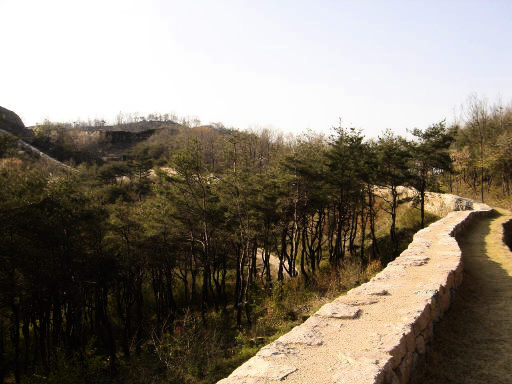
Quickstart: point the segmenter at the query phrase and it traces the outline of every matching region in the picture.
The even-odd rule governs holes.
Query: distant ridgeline
[[[183,125],[169,120],[162,121],[150,120],[133,121],[115,125],[105,125],[103,120],[101,125],[75,125],[68,123],[55,123],[49,122],[30,127],[26,127],[20,117],[14,112],[0,106],[0,133],[6,133],[14,136],[23,141],[23,146],[32,145],[35,152],[41,151],[63,162],[73,161],[79,163],[85,160],[89,161],[93,158],[104,161],[120,160],[124,159],[126,154],[137,145],[146,141],[158,132],[168,138],[176,136],[180,133],[190,129]],[[191,128],[191,130],[203,129],[220,131],[216,128],[203,126]],[[160,141],[161,137],[155,138],[156,142]],[[69,147],[62,148],[63,144]]]
[[[39,150],[64,162],[72,161],[77,163],[94,158],[104,161],[123,160],[132,149],[139,144],[160,145],[173,143],[179,135],[205,136],[230,135],[233,131],[217,124],[211,125],[190,125],[186,123],[180,123],[167,119],[152,120],[146,119],[124,122],[112,125],[106,125],[104,120],[87,123],[61,123],[47,122],[26,128],[20,117],[15,113],[0,106],[0,130],[15,136],[32,145]],[[62,148],[65,144],[68,148]]]
[[[74,128],[70,125],[62,124],[54,124],[55,131],[60,131],[60,135],[67,134],[74,142],[94,141],[95,145],[105,153],[104,160],[114,160],[121,159],[125,151],[127,151],[137,144],[146,140],[154,134],[162,124],[161,122],[144,121],[146,122],[129,123],[118,126],[109,126],[93,127],[87,126]],[[48,139],[43,139],[36,133],[38,128],[46,126],[45,124],[27,128],[19,116],[14,112],[5,108],[0,106],[0,133],[6,133],[15,136],[23,141],[21,144],[25,150],[30,150],[35,153],[41,151],[57,158],[61,161],[65,161],[69,159],[61,158],[56,154],[54,148],[56,144],[51,142],[51,128],[44,134]],[[34,147],[30,146],[31,143]]]
[[[81,131],[82,134],[93,137],[93,136],[97,136],[97,147],[103,151],[102,160],[106,161],[117,160],[121,160],[124,158],[124,154],[134,147],[136,145],[143,142],[148,139],[160,129],[158,128],[132,131],[112,129],[93,129],[89,128]]]

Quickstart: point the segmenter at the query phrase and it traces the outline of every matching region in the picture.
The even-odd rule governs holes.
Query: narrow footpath
[[[503,242],[503,223],[512,219],[512,213],[498,208],[499,214],[477,221],[466,233],[460,244],[463,253],[464,269],[463,283],[457,292],[451,308],[439,324],[436,330],[434,343],[427,356],[426,367],[422,372],[418,372],[412,383],[419,384],[442,383],[487,384],[512,383],[512,252]]]

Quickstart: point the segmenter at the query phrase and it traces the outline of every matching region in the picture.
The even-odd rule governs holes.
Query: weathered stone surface
[[[412,366],[413,357],[413,353],[412,352],[408,352],[402,361],[398,368],[398,375],[401,384],[405,384],[409,383]]]
[[[412,352],[414,351],[416,347],[415,340],[416,340],[413,332],[412,329],[405,335],[405,340],[407,351],[408,352]]]
[[[419,313],[414,323],[413,328],[415,335],[419,335],[428,325],[432,320],[431,321],[430,310],[430,304],[427,304],[424,309],[421,313]]]
[[[441,312],[442,313],[446,312],[450,306],[451,302],[451,295],[450,290],[444,287],[442,287],[440,291],[439,297]]]
[[[266,378],[272,380],[281,380],[297,370],[297,368],[283,364],[274,362],[270,360],[267,360],[259,356],[255,356],[239,367],[231,374],[231,377],[242,378]]]
[[[416,295],[419,295],[429,297],[433,297],[438,294],[438,290],[436,289],[422,289],[424,290],[419,290],[412,292]]]
[[[404,264],[395,263],[395,264],[390,265],[386,268],[371,279],[371,282],[380,282],[388,280],[391,281],[396,281],[402,277],[406,275],[406,265]]]
[[[346,305],[341,303],[334,302],[323,305],[320,310],[315,313],[316,316],[325,317],[335,318],[340,319],[354,319],[358,317],[361,313],[361,309],[354,306]]]
[[[416,351],[420,354],[424,354],[425,352],[425,343],[424,339],[422,335],[420,335],[416,337]]]
[[[462,260],[461,260],[454,272],[454,281],[455,287],[459,287],[461,285],[463,277],[463,265]]]
[[[275,382],[275,380],[272,380],[255,377],[240,377],[230,376],[226,378],[221,380],[216,384],[261,384],[269,382]]]
[[[382,337],[377,349],[382,352],[388,354],[392,357],[390,363],[393,369],[397,367],[401,362],[403,358],[407,352],[407,348],[406,337],[401,330],[396,330],[398,331],[387,334]]]
[[[260,349],[257,355],[263,357],[283,357],[289,355],[295,355],[299,353],[299,349],[295,346],[281,343],[281,342],[276,341]]]
[[[394,370],[390,370],[386,377],[386,383],[393,384],[400,384],[400,381]]]
[[[354,352],[350,354],[339,354],[340,362],[333,375],[331,383],[353,384],[368,383],[383,383],[386,375],[388,364],[386,355],[373,352],[364,353],[358,352]]]
[[[318,346],[323,344],[323,340],[321,332],[316,327],[312,328],[307,327],[303,324],[296,327],[286,334],[280,337],[277,341],[283,344],[301,344],[311,346]]]
[[[417,247],[421,248],[425,248],[424,252],[433,245],[433,241],[428,239],[423,238],[424,232],[420,231],[421,232],[417,232],[414,236],[414,239],[413,246],[409,248],[413,248]]]
[[[341,296],[334,300],[336,301],[333,302],[338,302],[344,304],[352,306],[365,306],[375,304],[379,302],[378,298],[376,297],[368,297],[346,296]]]
[[[409,258],[404,261],[404,265],[411,266],[422,266],[428,263],[430,259],[430,257],[420,257],[412,258],[413,257]]]
[[[436,290],[436,293],[432,295],[431,304],[431,315],[432,321],[436,322],[437,321],[439,320],[442,314],[440,301],[439,298],[439,291]]]
[[[376,287],[376,289],[369,289],[367,293],[368,295],[375,296],[385,296],[390,295],[389,291],[387,289],[381,288]]]
[[[343,319],[338,319],[326,317],[317,316],[313,315],[308,318],[301,326],[305,329],[309,329],[321,337],[323,333],[328,332],[332,330],[340,330],[343,326]]]
[[[431,321],[423,332],[423,335],[425,342],[429,342],[433,339],[434,335],[434,323],[432,322]]]
[[[379,284],[372,282],[370,282],[348,292],[347,296],[356,295],[381,296],[386,296],[390,295],[389,291],[391,287],[385,285]]]
[[[455,245],[456,247],[456,241],[454,238],[447,236],[442,236],[444,237],[440,237],[438,241],[439,244],[445,246],[451,246]]]

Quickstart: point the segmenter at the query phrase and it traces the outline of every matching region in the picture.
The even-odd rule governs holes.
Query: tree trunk
[[[17,384],[21,382],[20,359],[20,311],[19,304],[15,302],[12,303],[13,318],[14,322],[12,326],[12,340],[14,348],[14,373],[15,381]]]
[[[4,384],[6,375],[7,375],[5,360],[5,329],[3,321],[3,319],[0,319],[0,373],[0,384]]]
[[[424,218],[425,214],[425,186],[426,185],[422,184],[420,190],[420,209],[421,221],[421,225],[420,223],[421,228],[424,228],[425,222]]]
[[[396,186],[392,186],[391,189],[392,196],[391,213],[391,220],[390,235],[393,246],[393,258],[397,257],[398,255],[398,241],[396,233],[396,220],[397,200],[398,194],[396,188]]]

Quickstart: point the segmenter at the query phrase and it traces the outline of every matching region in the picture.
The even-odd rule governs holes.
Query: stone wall
[[[472,200],[464,198],[451,194],[443,194],[432,192],[425,192],[425,210],[438,216],[446,216],[450,211],[473,210],[473,204]],[[419,206],[419,192],[413,188],[400,186],[397,189],[400,201],[409,200],[415,207]],[[381,197],[385,196],[389,198],[390,192],[388,188],[376,187],[374,192]]]
[[[415,368],[421,361],[433,337],[435,325],[450,306],[454,291],[460,284],[463,278],[461,253],[456,238],[463,235],[465,229],[473,221],[492,212],[490,207],[451,195],[429,194],[430,204],[448,210],[454,210],[438,221],[416,233],[412,242],[407,249],[369,282],[351,290],[346,294],[325,305],[305,322],[262,349],[252,358],[235,370],[228,378],[221,380],[219,384],[279,383],[302,383],[389,384],[408,383]]]

